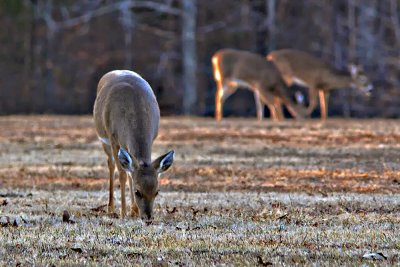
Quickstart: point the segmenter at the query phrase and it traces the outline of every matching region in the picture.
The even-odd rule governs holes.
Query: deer
[[[120,217],[125,218],[127,209],[125,195],[126,180],[128,180],[131,203],[130,216],[134,217],[139,215],[142,220],[148,224],[152,223],[154,201],[158,193],[158,176],[163,172],[169,169],[174,160],[174,151],[172,150],[151,162],[152,145],[158,133],[160,114],[158,103],[151,87],[139,74],[128,70],[115,70],[105,74],[100,80],[97,87],[97,93],[93,113],[96,132],[102,144],[103,149],[106,155],[109,172],[109,192],[108,213],[114,213],[114,176],[115,166],[118,170],[121,194],[121,204]]]
[[[274,63],[279,70],[287,86],[291,86],[295,84],[309,88],[309,105],[307,108],[307,115],[311,114],[318,104],[317,98],[319,97],[321,119],[326,120],[328,116],[328,103],[330,90],[344,88],[356,88],[368,96],[373,88],[372,84],[359,66],[353,65],[349,65],[349,72],[341,73],[327,64],[322,60],[306,52],[292,49],[283,49],[270,52],[267,56],[267,60]]]
[[[282,108],[282,102],[286,107],[294,118],[302,119],[306,113],[305,109],[300,105],[295,104],[287,94],[286,88],[285,84],[281,78],[280,73],[274,65],[266,60],[263,56],[250,52],[241,50],[226,48],[217,51],[212,57],[213,72],[217,87],[215,98],[215,118],[218,122],[222,119],[223,105],[226,99],[231,95],[240,87],[253,91],[256,107],[257,119],[262,120],[264,116],[264,104],[269,108],[272,119],[276,121],[284,119]]]

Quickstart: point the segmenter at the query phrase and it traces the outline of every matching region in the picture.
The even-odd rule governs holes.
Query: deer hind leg
[[[260,97],[260,93],[259,90],[254,90],[254,97],[256,106],[257,118],[260,122],[263,119],[264,115],[264,105],[261,101]]]
[[[215,118],[218,122],[219,121],[222,119],[222,100],[224,92],[223,91],[223,87],[222,82],[221,80],[217,80],[217,89],[215,97]]]
[[[124,170],[118,161],[116,163],[119,174],[120,187],[121,193],[121,207],[120,214],[121,218],[125,218],[126,214],[126,204],[125,189],[127,177],[126,171]],[[112,152],[114,159],[118,159],[118,151],[119,147],[117,146],[113,146],[112,148]]]
[[[264,95],[261,95],[260,93],[260,98],[265,105],[267,105],[268,108],[270,112],[272,120],[274,121],[278,121],[279,120],[276,108],[274,104],[273,95],[268,94]]]
[[[279,96],[274,96],[274,103],[275,109],[277,113],[278,120],[284,120],[284,116],[282,106],[281,100]]]
[[[316,107],[318,103],[317,99],[318,89],[314,88],[309,88],[309,106],[308,106],[306,111],[307,113],[307,115],[311,115],[311,114]]]
[[[105,152],[107,156],[107,161],[109,172],[109,196],[108,211],[109,213],[113,213],[114,211],[114,182],[115,164],[114,157],[113,157],[110,145],[106,144],[103,143],[102,145]]]
[[[328,116],[328,103],[329,93],[323,90],[319,90],[319,99],[320,103],[321,117],[323,120],[326,120]]]
[[[133,184],[132,177],[128,176],[129,186],[131,201],[131,208],[129,216],[134,217],[138,216],[139,212],[138,206],[137,205],[135,201],[133,190]]]
[[[237,90],[238,85],[237,83],[232,81],[228,81],[227,83],[223,83],[218,81],[218,89],[216,95],[216,120],[218,121],[222,119],[223,111],[223,105],[226,99],[231,95]]]

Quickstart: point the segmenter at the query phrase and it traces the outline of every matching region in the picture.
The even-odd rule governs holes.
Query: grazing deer
[[[159,107],[155,96],[149,84],[140,76],[134,72],[126,70],[116,70],[107,73],[100,79],[97,89],[97,95],[94,107],[94,118],[96,130],[99,138],[102,142],[103,148],[108,158],[109,178],[109,197],[108,212],[114,212],[114,172],[116,164],[119,173],[121,196],[121,218],[126,217],[125,185],[128,177],[131,200],[131,216],[135,216],[139,212],[140,217],[149,224],[152,220],[153,206],[154,200],[158,193],[158,175],[168,169],[173,164],[174,151],[170,151],[151,162],[152,144],[158,133],[160,114]]]
[[[368,95],[373,88],[367,77],[363,74],[359,68],[351,64],[349,73],[339,73],[327,65],[320,59],[312,55],[302,51],[289,49],[284,49],[280,50],[274,51],[267,55],[267,59],[273,62],[279,70],[286,85],[290,86],[294,84],[309,87],[309,107],[306,109],[309,116],[317,105],[317,95],[319,95],[321,114],[322,119],[326,119],[328,116],[328,105],[329,91],[333,89],[344,88],[356,88]]]
[[[254,92],[258,120],[262,120],[263,116],[263,112],[264,104],[268,106],[273,120],[283,120],[282,103],[285,104],[292,116],[296,118],[303,118],[306,112],[301,105],[296,105],[286,93],[286,87],[280,76],[280,73],[272,63],[266,61],[262,56],[250,52],[232,49],[223,49],[218,51],[213,55],[212,60],[214,76],[217,84],[217,90],[215,100],[215,119],[218,121],[222,119],[223,105],[224,101],[240,87],[246,88]]]

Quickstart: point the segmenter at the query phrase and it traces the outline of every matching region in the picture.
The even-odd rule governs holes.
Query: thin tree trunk
[[[355,59],[356,39],[357,34],[356,23],[355,4],[355,0],[349,0],[348,3],[348,12],[347,17],[348,27],[349,37],[348,35],[349,41],[349,47],[348,62],[349,62],[353,63]],[[347,98],[348,101],[346,101],[347,105],[344,105],[344,117],[346,117],[347,118],[351,116],[351,110],[352,94],[352,90],[346,90]]]
[[[132,69],[133,65],[133,52],[132,54],[133,49],[132,48],[133,38],[134,18],[132,12],[127,5],[128,2],[121,2],[120,11],[120,17],[119,19],[123,29],[124,35],[124,47],[125,53],[124,51],[125,64],[124,64],[126,69]]]
[[[266,0],[267,10],[267,24],[268,38],[267,42],[268,46],[268,52],[269,52],[275,49],[276,44],[275,37],[276,27],[275,23],[276,5],[276,0]]]
[[[182,38],[183,60],[183,86],[184,90],[183,99],[183,110],[185,114],[192,114],[196,111],[197,91],[197,83],[196,79],[197,65],[196,38],[196,17],[197,11],[196,0],[183,0],[182,27]]]
[[[36,26],[38,13],[37,6],[37,0],[31,0],[29,4],[30,7],[29,12],[29,26],[26,32],[25,37],[25,46],[24,69],[23,85],[21,97],[23,109],[22,112],[32,112],[32,92],[34,89],[34,81],[33,77],[34,73],[33,74],[36,63],[34,50],[36,45]]]

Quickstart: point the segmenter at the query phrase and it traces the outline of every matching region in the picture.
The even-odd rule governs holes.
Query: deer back
[[[99,136],[110,139],[109,141],[130,150],[136,158],[150,161],[152,144],[157,135],[160,115],[158,104],[154,94],[149,84],[136,73],[129,71],[113,71],[104,75],[100,81],[97,90],[97,96],[94,108],[95,125]]]

